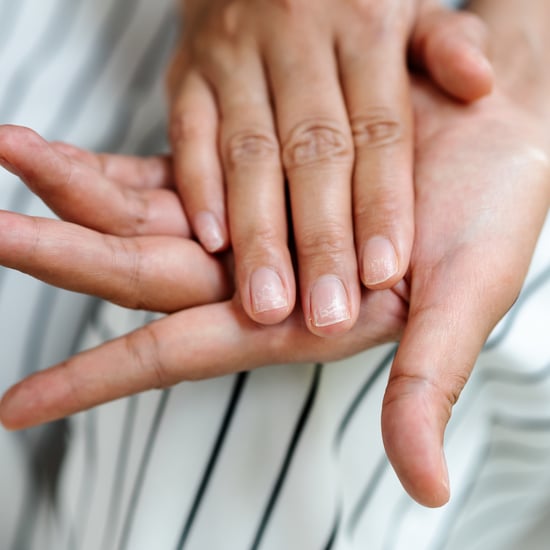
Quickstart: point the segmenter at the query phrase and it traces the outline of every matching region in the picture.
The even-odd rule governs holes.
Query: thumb
[[[482,20],[472,13],[451,11],[428,1],[428,6],[420,12],[417,24],[411,38],[410,50],[413,63],[426,71],[441,88],[455,98],[467,102],[474,101],[490,93],[492,89],[494,79],[493,70],[488,58],[488,32]]]
[[[426,284],[426,293],[412,287],[409,319],[391,371],[382,409],[382,431],[386,453],[406,491],[421,504],[432,507],[441,506],[447,502],[450,495],[448,475],[443,449],[444,432],[453,406],[466,382],[484,343],[495,322],[492,308],[485,308],[481,303],[473,303],[472,296],[480,296],[479,289],[455,290],[468,285],[453,284],[450,278],[439,284],[433,279]],[[455,284],[462,279],[453,277]]]

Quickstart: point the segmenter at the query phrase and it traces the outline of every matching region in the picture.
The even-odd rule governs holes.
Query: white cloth
[[[0,434],[0,548],[11,550],[163,550],[318,549],[357,550],[474,550],[541,550],[549,541],[550,413],[550,348],[547,335],[550,306],[550,224],[546,226],[522,297],[494,332],[453,415],[446,442],[453,496],[447,507],[433,511],[418,506],[404,493],[384,455],[379,428],[380,403],[393,347],[384,346],[332,365],[285,365],[198,383],[183,383],[169,391],[147,393],[74,416],[69,423],[24,434]],[[94,149],[144,153],[163,147],[162,74],[175,20],[170,0],[17,0],[0,0],[0,121],[29,125],[50,139],[61,139]],[[79,336],[86,347],[146,322],[148,316],[55,290],[3,269],[0,273],[0,308],[1,390],[27,372],[49,365],[71,353]],[[1,173],[0,206],[43,216],[48,211],[25,191],[15,177]],[[45,479],[63,456],[55,507],[48,501]]]

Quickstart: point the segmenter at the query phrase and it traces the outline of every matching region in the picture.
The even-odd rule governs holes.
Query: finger
[[[483,21],[471,13],[450,11],[432,2],[428,2],[428,7],[420,13],[419,20],[411,38],[411,54],[414,63],[424,68],[441,88],[454,97],[464,101],[474,101],[490,93],[494,83],[494,73],[488,58],[488,33]]]
[[[192,70],[187,73],[171,107],[170,137],[173,153],[176,184],[184,203],[185,209],[195,234],[207,251],[214,252],[224,249],[228,244],[229,239],[226,221],[223,175],[218,152],[218,112],[212,92],[202,77]]]
[[[317,30],[292,28],[290,24],[287,31],[267,45],[266,61],[276,108],[279,139],[282,146],[283,163],[289,183],[293,228],[297,254],[303,311],[308,328],[317,335],[324,336],[345,332],[352,327],[357,318],[360,295],[354,246],[351,210],[351,182],[353,159],[353,148],[347,115],[339,83],[332,43]]]
[[[412,109],[409,92],[409,79],[406,65],[404,37],[400,39],[398,32],[366,32],[361,24],[356,33],[349,29],[343,33],[339,43],[339,60],[355,147],[355,166],[353,180],[353,201],[357,254],[362,282],[368,287],[375,289],[390,288],[403,278],[408,268],[414,235],[414,222],[413,211],[414,201],[412,156],[413,150]]]
[[[152,189],[165,188],[174,189],[173,172],[173,167],[171,158],[165,155],[146,157],[139,157],[126,155],[102,153],[94,153],[65,142],[50,142],[51,147],[73,160],[78,161],[98,171],[106,178],[122,185],[138,189]]]
[[[307,362],[337,359],[395,338],[401,330],[405,314],[402,300],[390,290],[368,294],[361,309],[361,323],[341,339],[320,339],[305,329],[298,311],[282,323],[269,327],[262,327],[250,319],[239,304],[234,301],[207,305],[175,313],[127,335],[75,356],[57,366],[35,374],[16,385],[5,394],[0,403],[0,421],[9,429],[21,429],[81,411],[105,402],[152,388],[165,387],[187,380],[204,379],[254,368],[262,365],[293,362]]]
[[[103,235],[92,230],[68,223],[42,218],[35,218],[8,212],[0,212],[0,229],[2,236],[2,245],[0,249],[0,265],[19,270],[50,284],[79,292],[97,296],[127,307],[166,312],[227,298],[232,291],[226,272],[220,263],[208,254],[195,242],[177,237],[146,237],[124,238]]]
[[[221,143],[227,186],[229,221],[238,283],[242,305],[250,317],[260,323],[273,324],[281,321],[288,316],[294,307],[295,295],[294,277],[288,245],[285,194],[285,186],[278,145],[268,92],[260,59],[248,52],[242,54],[237,68],[229,75],[220,75],[217,82],[220,110],[223,118]]]
[[[132,333],[75,356],[59,365],[31,376],[9,390],[0,402],[0,420],[8,429],[20,429],[87,409],[98,404],[149,389],[169,386],[178,382],[216,376],[249,368],[258,362],[258,352],[265,354],[270,345],[265,332],[229,302],[182,311],[152,323]]]
[[[179,200],[174,193],[165,189],[134,189],[120,185],[107,178],[99,171],[60,152],[58,146],[52,146],[31,130],[21,127],[5,126],[0,129],[0,163],[20,177],[32,191],[42,198],[51,209],[65,220],[75,222],[97,230],[125,236],[139,234],[163,234],[189,236],[189,228]],[[161,170],[158,183],[166,178],[162,165],[156,164],[156,169]],[[126,166],[131,164],[130,159],[126,159],[121,163]],[[131,171],[137,173],[139,165]],[[144,178],[152,180],[150,174]]]
[[[467,380],[482,346],[499,315],[497,304],[502,301],[493,290],[495,285],[485,279],[472,265],[483,265],[483,258],[474,258],[458,255],[443,268],[427,269],[420,274],[415,271],[412,285],[409,318],[391,372],[383,403],[382,418],[383,439],[388,457],[407,492],[420,503],[427,506],[441,506],[448,500],[450,492],[448,475],[443,450],[444,433],[452,408]]]

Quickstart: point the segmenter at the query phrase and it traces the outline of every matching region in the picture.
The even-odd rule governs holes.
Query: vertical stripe
[[[122,530],[120,542],[118,546],[118,550],[126,550],[129,541],[132,525],[145,479],[160,427],[166,408],[170,394],[170,388],[162,391],[144,449],[134,484]]]
[[[334,520],[328,539],[326,543],[323,547],[324,550],[332,550],[337,539],[340,527],[342,515],[342,506],[340,501],[338,503]]]
[[[248,376],[248,372],[244,372],[237,375],[224,416],[209,459],[208,461],[189,513],[181,533],[177,546],[177,550],[182,550],[185,545],[204,496],[228,432],[230,426],[240,399]]]
[[[74,518],[69,527],[66,550],[77,550],[79,547],[79,541],[83,540],[86,531],[93,495],[94,488],[96,484],[98,461],[98,440],[96,411],[92,409],[84,414],[84,434],[85,438],[84,443],[84,465],[83,470],[85,474],[82,478]]]
[[[365,510],[372,498],[385,472],[389,466],[388,460],[385,454],[378,460],[377,465],[370,477],[368,482],[353,510],[349,517],[348,524],[346,529],[350,536],[353,535]]]
[[[323,366],[322,364],[316,364],[310,388],[298,419],[282,465],[263,513],[255,536],[251,546],[251,550],[258,550],[274,510],[300,439],[310,415],[318,392]]]
[[[112,483],[112,489],[107,512],[107,520],[100,548],[105,550],[115,543],[115,535],[121,510],[121,503],[126,476],[130,448],[131,448],[135,425],[137,408],[139,396],[135,395],[127,399],[126,409],[123,422],[122,435],[116,459],[116,463],[114,477]]]
[[[335,435],[334,444],[335,451],[338,451],[346,430],[355,414],[368,393],[374,384],[392,361],[398,346],[392,346],[391,350],[386,354],[362,386],[343,416]]]

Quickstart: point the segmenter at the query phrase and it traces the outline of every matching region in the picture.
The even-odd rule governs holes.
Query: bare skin
[[[361,280],[368,288],[390,288],[406,275],[414,236],[413,205],[413,122],[407,63],[408,52],[447,93],[469,102],[491,91],[492,72],[484,56],[485,36],[483,25],[470,14],[449,12],[431,0],[184,0],[184,31],[170,70],[171,132],[176,178],[192,228],[205,248],[214,252],[227,246],[230,240],[235,257],[237,285],[245,312],[258,323],[273,324],[287,317],[293,309],[298,288],[306,326],[316,335],[329,336],[350,330],[359,315]],[[288,245],[288,225],[285,192],[288,188],[296,256],[294,269]]]
[[[265,328],[251,321],[235,300],[210,303],[176,312],[129,335],[80,354],[47,371],[31,376],[8,391],[0,404],[0,418],[6,427],[17,430],[145,389],[274,363],[337,359],[385,341],[401,340],[383,404],[382,427],[387,454],[408,493],[427,506],[441,506],[449,497],[449,485],[442,450],[444,430],[454,405],[488,334],[513,303],[520,290],[550,202],[550,153],[546,79],[525,79],[523,73],[507,74],[506,51],[497,59],[497,90],[489,97],[469,107],[456,104],[423,80],[414,81],[414,101],[417,117],[415,193],[416,234],[407,283],[392,290],[363,291],[359,324],[340,338],[320,339],[310,333],[298,310],[280,324]],[[0,131],[0,157],[25,179],[42,198],[56,196],[55,208],[65,217],[88,227],[91,222],[81,210],[71,206],[84,191],[87,202],[97,208],[106,207],[107,187],[127,189],[126,172],[139,173],[144,161],[103,157],[103,163],[89,153],[50,146],[28,131],[8,126]],[[91,272],[74,268],[87,260],[82,257],[83,241],[98,242],[97,234],[58,222],[33,220],[11,213],[1,213],[0,220],[7,238],[0,249],[0,262],[62,286],[94,292],[128,304],[127,284],[112,288],[108,276],[100,280]],[[133,253],[120,255],[113,263],[113,243],[122,234],[117,220],[92,228],[111,235],[94,253],[109,259],[114,274],[124,273],[152,283],[159,277],[142,247],[125,247]],[[125,225],[123,237],[181,233],[186,224],[182,210],[175,209],[161,232],[143,222]],[[80,177],[54,191],[39,168],[57,166],[65,174],[78,161]],[[158,178],[133,190],[150,201],[148,211],[156,212],[154,187],[167,190],[168,172],[160,169]],[[199,280],[204,296],[228,293],[226,277]],[[525,49],[521,67],[531,75],[548,50],[544,43],[542,51]],[[89,170],[106,169],[111,170],[99,188],[77,185]],[[141,294],[153,310],[166,294],[150,283]],[[516,26],[496,24],[481,2],[478,9],[504,37]],[[128,218],[125,200],[114,204]],[[153,162],[157,167],[168,166],[159,160]],[[180,288],[181,303],[188,301]],[[223,264],[211,269],[223,272]]]

